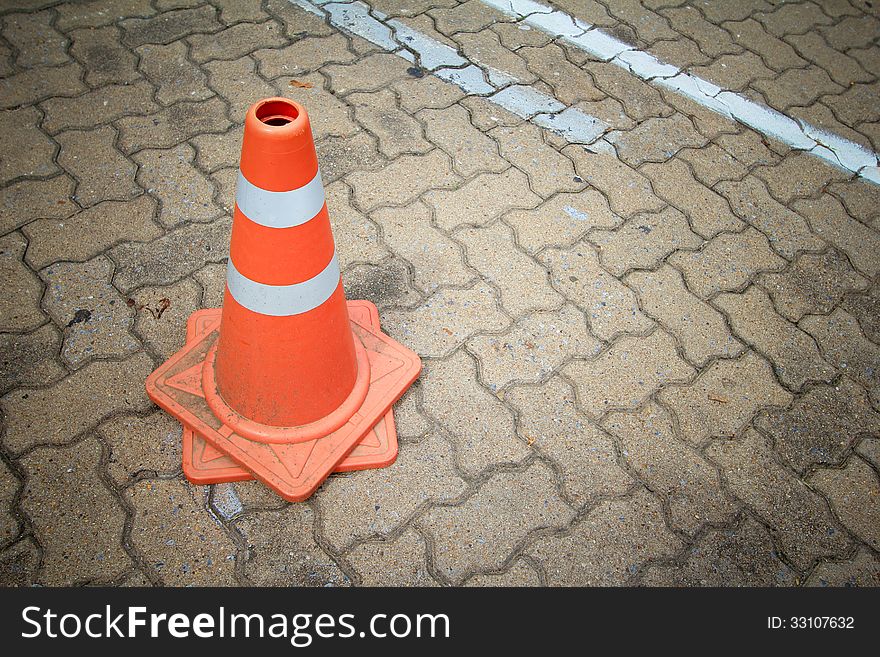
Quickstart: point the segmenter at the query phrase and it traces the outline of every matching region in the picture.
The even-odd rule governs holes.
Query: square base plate
[[[182,441],[183,447],[183,471],[188,480],[195,484],[203,485],[253,480],[253,474],[224,453],[214,447],[201,436],[184,425]],[[398,452],[398,443],[393,413],[389,411],[364,437],[347,457],[335,467],[334,473],[386,467],[395,462]],[[221,309],[200,309],[191,315],[187,323],[187,342],[207,333],[220,321]],[[347,304],[350,318],[359,323],[380,330],[378,309],[371,301],[349,300]]]
[[[288,501],[301,501],[309,497],[366,436],[417,377],[422,364],[416,354],[380,331],[352,320],[351,325],[354,338],[361,341],[366,350],[370,364],[370,387],[363,405],[344,426],[322,438],[306,442],[286,444],[268,444],[247,439],[237,434],[213,415],[202,394],[202,366],[208,352],[219,336],[219,324],[213,325],[203,336],[197,336],[150,375],[146,383],[147,393],[154,402],[204,438],[211,446],[228,455]]]

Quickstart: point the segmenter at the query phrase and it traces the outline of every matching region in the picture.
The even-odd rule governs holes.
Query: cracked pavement
[[[880,2],[864,0],[561,0],[546,4],[625,46],[625,65],[589,53],[543,17],[499,10],[497,0],[369,0],[361,4],[273,0],[117,0],[70,3],[8,0],[0,9],[0,405],[0,583],[7,585],[718,585],[725,586],[880,585],[880,189],[863,163],[880,149]],[[221,304],[243,115],[250,103],[271,94],[291,97],[309,108],[347,296],[376,302],[385,331],[421,354],[424,373],[394,409],[401,445],[398,461],[387,469],[332,475],[306,503],[288,504],[256,482],[192,487],[180,472],[180,426],[145,397],[144,378],[183,344],[189,314]],[[729,107],[767,107],[797,123],[800,136],[718,112],[714,98],[727,98]],[[675,69],[701,80],[698,92],[665,83]]]

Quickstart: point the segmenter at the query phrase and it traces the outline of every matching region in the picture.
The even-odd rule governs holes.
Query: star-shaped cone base
[[[390,438],[385,439],[387,447],[383,446],[383,432],[372,430],[383,418],[387,435],[394,436],[393,422],[389,412],[393,404],[417,377],[421,367],[419,356],[372,326],[375,320],[350,312],[353,336],[365,346],[370,364],[370,387],[362,406],[343,427],[317,440],[287,444],[267,444],[247,439],[237,434],[212,414],[202,392],[202,366],[209,350],[219,335],[219,320],[207,324],[179,351],[147,378],[147,392],[154,402],[182,422],[184,426],[205,439],[205,448],[199,451],[197,463],[209,461],[218,454],[227,456],[242,467],[239,473],[249,472],[289,501],[301,501],[310,496],[336,468],[357,469],[360,462],[365,467],[382,453],[391,459],[379,464],[386,465],[394,460]],[[192,450],[184,450],[184,460],[199,449],[194,438]],[[231,462],[227,461],[222,469],[227,475]],[[393,452],[396,453],[396,436],[393,437]],[[370,453],[354,452],[364,448]],[[364,438],[368,444],[359,447]]]
[[[203,485],[252,480],[255,476],[225,453],[212,446],[203,437],[184,425],[182,441],[183,451],[183,471],[188,480],[196,484]],[[334,472],[341,472],[386,467],[394,462],[398,453],[398,444],[393,412],[389,411],[361,440],[350,454],[335,467]],[[193,312],[187,323],[187,343],[206,334],[220,321],[221,309],[204,309]],[[349,316],[351,320],[379,331],[380,327],[378,311],[372,301],[347,301]]]

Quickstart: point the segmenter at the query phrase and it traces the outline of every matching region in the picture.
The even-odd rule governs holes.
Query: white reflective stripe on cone
[[[320,172],[319,170],[313,179],[302,187],[292,190],[279,192],[263,190],[250,182],[239,172],[235,195],[235,203],[244,215],[257,224],[273,228],[287,228],[303,224],[315,217],[324,205],[325,197]]]
[[[239,304],[256,313],[273,316],[289,316],[307,312],[323,304],[335,291],[340,284],[341,276],[336,253],[325,269],[309,280],[291,285],[270,285],[256,282],[247,278],[236,269],[230,258],[227,268],[227,284],[231,295]]]

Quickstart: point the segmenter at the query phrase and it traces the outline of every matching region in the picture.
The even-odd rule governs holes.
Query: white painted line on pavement
[[[598,141],[610,128],[607,124],[575,107],[568,107],[557,99],[536,89],[497,69],[468,61],[454,49],[394,19],[388,20],[387,16],[362,2],[342,2],[338,0],[288,0],[293,4],[315,15],[328,18],[331,24],[342,30],[360,37],[412,63],[446,81],[456,85],[467,94],[481,96],[520,117],[558,134],[571,143],[587,145]]]
[[[880,184],[880,168],[877,154],[861,145],[802,121],[793,119],[783,114],[686,72],[607,34],[595,26],[555,9],[531,0],[480,0],[486,5],[513,16],[523,23],[537,28],[598,58],[621,67],[649,83],[672,90],[717,113],[740,122],[765,135],[776,139],[795,149],[805,151],[876,184]]]

